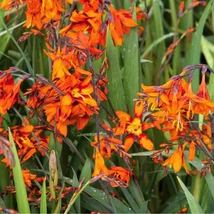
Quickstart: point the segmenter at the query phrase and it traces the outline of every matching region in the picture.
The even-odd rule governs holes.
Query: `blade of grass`
[[[140,209],[139,213],[150,213],[148,210],[148,201],[146,201],[142,203]]]
[[[138,27],[134,27],[132,28],[131,29],[130,34],[125,37],[125,40],[123,45],[124,55],[124,63],[123,84],[125,94],[126,102],[126,103],[128,107],[128,110],[132,116],[133,114],[133,110],[134,104],[133,99],[137,97],[136,94],[139,90],[139,80],[140,82],[139,73],[139,58],[138,37]],[[136,7],[134,7],[133,16],[133,20],[137,21],[136,20]]]
[[[10,37],[10,38],[13,42],[19,51],[23,58],[25,62],[28,69],[28,72],[33,75],[34,73],[34,72],[29,62],[29,61],[26,56],[22,49],[21,49],[19,45],[9,30],[7,26],[4,22],[4,21],[0,16],[0,20],[3,26],[7,32]]]
[[[128,190],[124,188],[121,188],[121,190],[123,193],[130,206],[133,210],[135,213],[140,213],[140,210],[136,202],[135,201],[134,197],[130,194]]]
[[[15,163],[15,165],[12,170],[13,170],[14,181],[15,185],[16,193],[16,198],[18,207],[18,211],[21,213],[30,213],[29,203],[28,202],[27,198],[27,194],[23,178],[22,173],[21,167],[15,144],[13,140],[12,134],[10,130],[10,128],[8,128],[9,136],[9,141],[11,144],[11,151],[13,152]]]
[[[205,178],[206,181],[209,187],[209,189],[213,197],[214,200],[214,178],[212,174],[213,173],[207,172]],[[195,157],[195,160],[191,161],[189,161],[189,163],[196,167],[199,171],[202,169],[203,165],[202,161],[198,158]]]
[[[212,68],[214,68],[214,57],[213,59],[214,51],[214,47],[213,43],[212,43],[203,36],[201,41],[202,51],[203,54],[205,58],[208,65]],[[214,82],[214,75],[212,74],[210,74],[209,82],[208,86],[208,90],[212,101],[214,98],[214,90],[213,86]]]
[[[181,59],[180,50],[181,48],[179,44],[175,49],[172,57],[172,66],[173,64],[171,71],[171,75],[175,75],[179,73],[181,69],[181,65],[180,60]],[[177,12],[178,4],[177,6],[176,1],[169,1],[170,9],[171,12],[170,13],[172,22],[172,26],[171,26],[176,32],[177,34],[177,24],[178,20],[177,16]],[[175,37],[176,39],[176,36]]]
[[[80,181],[81,180],[85,179],[86,182],[91,179],[91,161],[87,158],[85,163],[81,171],[80,177]]]
[[[143,58],[152,50],[158,45],[162,42],[168,38],[175,36],[174,35],[174,33],[170,33],[168,34],[167,34],[159,38],[152,42],[152,44],[146,48],[146,49],[141,56],[141,60]]]
[[[189,28],[194,26],[194,10],[192,9],[193,10],[189,10],[181,19],[179,24],[179,28],[185,31],[186,30]],[[190,42],[188,37],[185,37],[184,40],[184,51],[185,53],[184,62],[182,63],[186,63],[185,60],[187,59],[188,53],[189,52],[185,51],[189,49]],[[190,4],[191,6],[192,0],[186,0],[185,3],[185,7],[189,6]],[[185,64],[182,66],[185,67]]]
[[[80,213],[81,208],[80,201],[80,195],[79,197],[75,197],[73,194],[72,199],[74,196],[75,200],[74,199],[70,201],[68,207],[73,205],[74,203],[74,206],[78,213]],[[79,184],[80,184],[77,177],[75,170],[73,170],[73,175],[72,186],[77,187],[78,189]],[[71,205],[70,203],[71,201]]]
[[[108,202],[107,197],[105,194],[105,192],[98,189],[94,188],[90,186],[88,186],[85,190],[85,192],[99,202],[109,210],[112,212],[113,210],[111,206],[110,206]],[[110,196],[115,207],[119,214],[120,213],[133,213],[132,209],[125,205],[122,201],[117,199],[117,198]]]
[[[163,27],[163,19],[164,21],[162,10],[163,5],[162,1],[155,1],[154,4],[154,11],[153,15],[154,21],[152,28],[155,29],[154,36],[155,40],[156,39],[160,38],[164,36]],[[165,52],[165,45],[164,43],[160,43],[157,48],[158,48],[158,51],[155,51],[156,57],[155,63],[156,63],[157,68],[157,72],[159,72],[161,65],[161,61],[163,56]]]
[[[4,187],[5,189],[5,187],[10,185],[10,172],[8,167],[6,167],[5,163],[2,163],[1,161],[4,157],[5,156],[1,155],[0,160],[0,179],[1,177],[0,182],[0,191],[2,194]],[[13,200],[13,196],[11,194],[7,194],[9,195],[5,196],[5,202],[7,206],[7,207],[12,208]]]
[[[204,213],[202,209],[191,193],[189,191],[185,185],[179,177],[177,176],[178,181],[185,194],[186,197],[191,211],[193,213]]]
[[[149,156],[153,154],[155,152],[153,151],[144,151],[146,152],[132,153],[129,155],[133,156]]]
[[[41,204],[40,202],[40,213],[42,213],[46,214],[47,212],[47,208],[46,193],[46,179],[44,179],[42,187]]]
[[[196,32],[194,32],[192,38],[189,49],[186,62],[186,65],[193,65],[198,64],[200,63],[201,47],[201,40],[203,32],[204,27],[207,19],[211,11],[212,5],[213,5],[213,1],[209,1],[209,2],[204,11],[199,21],[199,23],[197,27]],[[198,71],[194,76],[193,81],[193,91],[196,92],[199,84],[200,78]]]
[[[10,32],[17,28],[18,28],[24,24],[26,22],[24,21],[16,25],[11,27],[6,30],[0,32],[0,36],[7,35],[8,35],[8,32]],[[0,14],[0,16],[1,18],[2,16]],[[0,13],[1,14],[1,10]]]
[[[113,43],[109,29],[107,31],[107,36],[106,53],[109,64],[109,68],[107,71],[107,77],[109,81],[108,89],[109,91],[109,98],[115,110],[121,110],[125,111],[126,110],[125,103],[125,98],[123,86],[122,81],[122,74],[120,68],[119,61],[117,53],[116,48]]]
[[[50,66],[48,57],[44,54],[43,49],[45,49],[45,42],[43,38],[39,37],[33,37],[33,45],[32,56],[32,60],[34,72],[36,74],[41,74],[45,76],[46,78],[50,78]]]
[[[82,187],[77,193],[73,195],[69,203],[67,208],[64,213],[65,214],[69,213],[69,211],[73,205],[79,197],[80,195],[85,189],[89,184],[90,186],[90,181],[88,181],[88,183],[87,181],[83,187],[82,185]],[[79,211],[78,213],[80,213]]]

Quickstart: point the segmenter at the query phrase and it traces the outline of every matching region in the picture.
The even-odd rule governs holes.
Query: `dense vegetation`
[[[214,213],[213,199],[214,199],[213,157],[214,117],[214,73],[214,1],[180,0],[55,0],[2,0],[0,4],[0,158],[0,211],[4,213],[166,213]]]

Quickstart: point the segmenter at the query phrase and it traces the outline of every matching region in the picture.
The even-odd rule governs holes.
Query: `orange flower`
[[[187,119],[192,119],[195,111],[198,111],[195,113],[201,114],[207,116],[209,113],[211,111],[209,110],[214,108],[214,103],[208,100],[208,97],[206,97],[206,99],[202,97],[200,97],[194,94],[192,90],[192,82],[190,82],[189,85],[188,89],[186,93],[183,97],[180,98],[179,102],[180,108],[184,108],[186,111],[187,116],[186,114]],[[204,88],[204,84],[206,84],[202,82],[202,84],[199,89],[200,90],[203,90],[203,91],[205,95],[205,91],[200,88]],[[199,90],[199,96],[201,94]]]
[[[27,8],[29,9],[25,12],[26,14],[26,23],[23,25],[28,28],[32,26],[32,27],[35,26],[39,29],[43,28],[42,27],[42,17],[41,10],[42,4],[42,0],[26,0]]]
[[[92,50],[96,52],[99,50],[94,47],[99,44],[103,46],[105,45],[106,38],[105,33],[106,35],[106,26],[103,20],[104,9],[105,7],[101,5],[104,4],[102,5],[106,4],[102,1],[96,0],[89,0],[91,1],[80,2],[84,5],[83,6],[81,11],[74,10],[71,16],[70,21],[71,19],[71,24],[62,29],[59,33],[63,35],[63,37],[69,38],[68,37],[72,38],[72,43],[75,43],[75,46],[79,46],[79,48],[84,49],[88,49],[87,46]],[[86,33],[87,31],[88,36],[82,34]]]
[[[45,156],[45,152],[48,151],[48,147],[49,137],[47,136],[41,136],[41,134],[44,130],[45,126],[40,127],[40,126],[31,126],[25,117],[25,121],[27,122],[27,125],[11,127],[12,135],[15,143],[17,144],[18,148],[18,155],[21,163],[23,163],[30,159],[36,152],[38,150],[42,156]],[[5,163],[6,163],[7,166],[11,166],[10,162],[11,161],[6,158],[5,158],[1,161]],[[33,131],[34,135],[30,136]],[[8,133],[4,134],[8,137]]]
[[[16,9],[20,6],[19,5],[23,4],[23,0],[4,0],[0,3],[0,7],[1,9],[4,8],[2,9],[7,10],[11,11],[13,8],[17,8]]]
[[[7,109],[8,111],[17,101],[18,103],[20,99],[19,96],[20,90],[20,86],[23,81],[23,79],[21,79],[15,84],[14,80],[11,74],[7,74],[0,78],[0,92],[1,90],[0,97],[0,113],[4,115],[5,114],[7,113]]]
[[[3,103],[4,107],[5,110],[9,110],[15,103],[15,102],[19,102],[20,98],[19,97],[20,90],[20,86],[23,81],[23,79],[21,79],[18,81],[19,82],[15,84],[13,88],[10,92],[9,95],[8,93]]]
[[[36,177],[36,175],[35,174],[31,174],[29,170],[22,170],[22,173],[25,184],[29,187],[33,186],[32,185],[31,181],[35,179]]]
[[[37,83],[34,83],[32,87],[27,89],[27,92],[24,93],[23,96],[28,96],[27,102],[27,106],[32,108],[35,109],[39,107],[42,103],[42,101],[38,95],[40,92],[40,88],[45,85],[41,84],[43,83],[35,82]]]
[[[70,75],[69,69],[71,68],[70,57],[70,55],[73,53],[69,53],[65,45],[62,49],[61,51],[60,47],[58,47],[56,52],[50,45],[46,44],[46,45],[51,52],[52,50],[52,53],[50,53],[45,50],[44,49],[44,53],[52,59],[52,80],[54,80],[58,78],[64,80],[67,75]]]
[[[41,10],[43,15],[45,16],[47,20],[43,20],[43,22],[47,22],[51,20],[51,19],[58,20],[60,18],[60,14],[65,11],[64,10],[62,4],[62,0],[42,0],[42,6]]]
[[[135,102],[134,111],[134,118],[131,117],[131,116],[124,112],[120,111],[116,111],[116,113],[119,119],[119,125],[116,129],[115,127],[114,130],[116,135],[119,135],[127,133],[128,134],[125,141],[124,146],[124,148],[126,152],[130,149],[134,142],[136,136],[138,139],[138,141],[141,146],[149,150],[155,149],[154,148],[154,146],[152,142],[148,139],[147,135],[142,132],[150,128],[155,126],[146,122],[142,122],[141,119],[144,107],[144,105],[143,100],[139,100]]]
[[[92,175],[93,177],[98,175],[102,173],[107,174],[108,174],[109,171],[105,165],[104,159],[103,158],[101,154],[98,149],[97,147],[96,150],[94,157],[95,161],[95,165],[93,174]]]
[[[96,37],[96,35],[93,37],[92,36],[90,37],[86,35],[86,34],[81,31],[76,34],[76,39],[75,37],[71,37],[71,42],[73,46],[74,47],[81,50],[89,50],[91,55],[96,54],[97,54],[101,55],[103,51],[100,50],[95,47],[95,44],[96,46],[98,42],[97,40],[99,39],[92,40],[92,38],[97,38]]]
[[[202,115],[206,116],[211,112],[209,111],[214,111],[213,105],[214,103],[212,102],[211,102],[209,94],[205,80],[205,73],[203,73],[201,83],[198,90],[197,96],[200,100],[201,97],[204,101],[202,103],[196,102],[194,103],[193,108],[195,113],[198,114],[204,114]]]
[[[132,173],[131,171],[122,167],[116,166],[112,166],[110,170],[109,169],[108,178],[112,179],[112,183],[111,181],[110,184],[112,187],[116,187],[120,186],[123,187],[127,187],[129,183],[130,179],[130,177]]]
[[[95,147],[100,148],[100,154],[104,157],[108,159],[110,158],[113,151],[117,151],[117,145],[121,145],[122,143],[122,141],[115,138],[100,135],[99,138],[100,141],[98,143],[98,137],[97,134],[94,138],[95,142],[92,142],[91,145]]]
[[[183,144],[185,145],[179,145],[178,149],[172,153],[172,155],[167,159],[166,159],[162,165],[164,166],[169,165],[170,169],[172,166],[173,168],[175,172],[175,173],[179,172],[182,166],[183,166],[187,174],[188,173],[189,175],[189,171],[187,167],[186,162],[184,155],[184,149],[187,143]]]
[[[130,28],[133,27],[137,26],[137,24],[132,18],[132,16],[128,11],[124,10],[118,10],[114,9],[113,5],[111,3],[109,6],[110,11],[112,16],[110,17],[108,17],[108,22],[109,28],[115,44],[121,46],[123,41],[123,34],[129,34],[130,32]]]
[[[95,152],[96,151],[93,157],[95,160],[95,164],[94,171],[92,175],[93,177],[100,176],[101,176],[101,179],[106,181],[109,182],[112,187],[116,187],[118,186],[125,187],[129,184],[130,178],[131,173],[130,170],[121,167],[113,166],[112,166],[110,170],[106,167],[104,159],[101,154],[97,146],[96,148]]]
[[[40,112],[43,111],[46,113],[47,120],[52,126],[56,126],[57,130],[64,136],[68,135],[67,134],[67,125],[77,125],[78,130],[84,128],[93,114],[97,114],[98,104],[92,96],[93,91],[93,87],[91,83],[92,78],[91,73],[80,68],[76,70],[79,71],[72,74],[64,76],[64,79],[60,78],[55,79],[54,82],[50,82],[46,81],[45,83],[36,82],[32,90],[30,90],[24,94],[29,96],[27,104],[28,106],[33,108],[35,106],[40,108]]]
[[[190,146],[189,144],[189,149],[188,160],[192,160],[191,161],[195,159],[195,155],[196,149],[194,141],[191,141]]]

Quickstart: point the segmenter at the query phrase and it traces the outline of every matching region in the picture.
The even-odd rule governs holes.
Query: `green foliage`
[[[186,187],[185,185],[179,177],[177,177],[178,180],[186,196],[190,209],[192,213],[204,213],[202,209],[196,200]]]
[[[109,68],[107,71],[107,75],[109,82],[108,88],[109,92],[109,98],[115,110],[124,110],[126,109],[125,104],[125,98],[123,85],[122,78],[122,73],[119,62],[119,57],[117,51],[117,47],[114,46],[111,35],[109,29],[107,32],[107,36],[106,53],[109,63]],[[117,93],[113,93],[116,91],[117,91]],[[117,75],[114,74],[116,73]]]
[[[42,188],[42,192],[40,206],[40,213],[42,213],[46,214],[47,212],[47,204],[46,199],[47,201],[46,196],[46,180],[44,180],[43,183]]]
[[[13,171],[14,181],[15,187],[17,191],[16,192],[16,199],[18,207],[18,211],[21,213],[30,213],[29,203],[28,202],[26,190],[22,174],[21,166],[20,165],[20,161],[17,152],[16,148],[10,129],[8,129],[9,131],[9,141],[11,144],[11,149],[13,153],[15,161],[15,166],[13,167]]]
[[[40,187],[41,193],[41,200],[38,207],[30,209],[30,204],[27,199],[26,188],[24,184],[20,163],[10,130],[9,131],[9,140],[12,145],[11,149],[14,155],[16,164],[13,168],[14,183],[16,191],[16,200],[11,193],[0,199],[0,207],[17,210],[21,213],[39,212],[44,213],[59,213],[62,207],[67,205],[63,212],[68,213],[98,212],[121,213],[176,213],[184,207],[189,207],[188,212],[199,213],[213,212],[214,186],[214,178],[211,172],[207,172],[204,178],[196,177],[187,175],[182,171],[178,173],[179,178],[175,176],[171,169],[167,176],[161,167],[156,166],[150,159],[153,151],[146,151],[135,145],[130,154],[135,162],[133,170],[134,174],[128,188],[114,188],[107,186],[103,181],[92,183],[91,180],[94,167],[92,155],[94,151],[88,144],[92,141],[95,134],[95,123],[78,133],[73,129],[69,129],[69,136],[64,139],[66,145],[59,144],[57,136],[50,134],[49,149],[57,152],[58,182],[62,189],[56,190],[56,184],[52,190],[57,198],[49,202],[46,196],[50,195],[49,182],[50,171],[48,166],[50,153],[45,158],[37,154],[33,160],[26,163],[25,168],[32,165],[36,173],[46,177]],[[139,38],[137,27],[131,29],[131,33],[125,36],[123,47],[116,47],[108,29],[107,34],[106,55],[109,66],[107,73],[109,83],[108,88],[109,92],[108,97],[112,105],[106,107],[110,109],[128,111],[133,114],[133,99],[139,97],[135,94],[140,91],[140,82],[149,85],[158,85],[165,82],[174,75],[178,75],[183,67],[200,63],[207,64],[214,69],[214,38],[213,17],[212,11],[214,6],[214,1],[210,0],[206,8],[201,7],[188,11],[177,27],[179,1],[146,1],[140,0],[133,3],[142,9],[147,9],[149,19],[138,23],[146,29]],[[47,56],[43,52],[46,43],[39,37],[34,37],[22,43],[17,42],[20,36],[16,31],[24,24],[21,18],[17,22],[14,18],[15,14],[11,11],[12,21],[8,23],[4,22],[5,14],[0,10],[0,60],[1,70],[5,69],[13,64],[33,75],[40,74],[50,79],[50,63]],[[190,27],[194,25],[196,22],[196,31],[190,36],[185,37],[176,48],[171,59],[165,66],[162,60],[169,45]],[[10,185],[9,176],[9,170],[4,164],[0,163],[0,192],[4,191],[5,186]],[[157,130],[146,132],[156,145],[166,142],[167,134],[164,135]],[[214,97],[214,75],[207,75],[207,81],[212,100]],[[129,8],[132,4],[128,1],[113,1],[116,8]],[[14,125],[14,115],[6,115],[3,120],[3,126]],[[202,166],[201,160],[197,159],[189,163],[195,169],[201,170]],[[61,190],[65,187],[75,187],[64,197]],[[93,62],[95,73],[99,73],[101,58],[100,61]],[[198,89],[200,74],[194,80],[194,88]],[[114,157],[115,163],[120,163],[120,158]],[[136,7],[133,11],[133,18],[136,19]],[[186,5],[190,4],[191,0],[187,0]],[[20,8],[20,13],[24,11]],[[206,189],[207,194],[203,194]]]

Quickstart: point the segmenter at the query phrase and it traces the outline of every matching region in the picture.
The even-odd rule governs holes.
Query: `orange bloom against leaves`
[[[18,9],[16,8],[20,7],[18,6],[24,3],[24,1],[22,0],[4,0],[0,3],[0,7],[1,9],[3,8],[4,10],[8,10],[10,11],[14,8]]]
[[[132,18],[132,16],[128,11],[124,10],[118,10],[114,9],[113,5],[111,4],[110,3],[109,7],[111,14],[108,18],[108,23],[111,35],[112,35],[115,45],[117,45],[121,46],[123,41],[123,34],[129,34],[130,32],[130,28],[133,27],[137,26],[137,24]]]
[[[82,32],[78,32],[76,35],[76,38],[71,38],[71,42],[74,47],[81,50],[86,50],[90,51],[90,54],[95,55],[93,54],[97,54],[101,55],[102,53],[103,52],[95,47],[95,46],[97,43],[97,41],[94,41],[87,36],[86,34]]]
[[[194,94],[192,90],[192,83],[189,83],[188,91],[184,95],[181,99],[180,97],[179,104],[180,106],[178,107],[185,109],[187,116],[186,114],[187,119],[192,119],[194,115],[196,109],[197,112],[195,113],[200,114],[207,116],[210,111],[210,109],[213,109],[214,107],[214,103],[202,97],[200,97]],[[202,111],[199,110],[201,109]],[[200,91],[200,88],[199,89]],[[195,108],[196,107],[198,108]]]
[[[142,116],[144,107],[143,100],[139,100],[135,102],[134,111],[134,118],[131,117],[131,116],[124,112],[120,111],[116,111],[116,113],[119,119],[119,126],[114,129],[116,135],[127,134],[128,134],[125,141],[124,146],[125,151],[128,151],[131,147],[135,140],[135,137],[137,137],[139,144],[143,147],[148,150],[153,150],[154,146],[152,142],[143,131],[148,130],[146,129],[154,127],[154,125],[146,122],[142,122]]]
[[[2,75],[2,78],[0,78],[0,113],[3,114],[3,115],[7,113],[7,109],[8,111],[15,103],[20,101],[19,95],[20,93],[20,86],[23,81],[23,79],[21,79],[15,84],[14,80],[11,74],[5,74],[7,75]],[[0,74],[3,74],[1,71]]]
[[[92,175],[93,177],[98,175],[102,173],[107,174],[108,174],[108,170],[109,171],[105,164],[104,159],[98,149],[97,147],[96,150],[96,151],[94,156],[93,156],[95,160],[95,164],[94,171]]]
[[[79,130],[85,127],[88,122],[90,118],[93,114],[97,114],[99,109],[96,101],[92,96],[93,91],[93,87],[91,83],[92,77],[89,72],[83,70],[79,68],[78,71],[82,72],[83,74],[76,72],[72,74],[65,76],[65,79],[55,79],[55,81],[51,83],[46,82],[46,84],[35,83],[35,90],[29,91],[24,95],[29,95],[28,102],[30,108],[37,104],[35,103],[38,98],[38,103],[42,103],[39,107],[43,111],[44,111],[47,117],[47,121],[53,126],[57,125],[56,126],[57,130],[64,136],[68,135],[67,134],[67,125],[77,125],[77,129]],[[89,74],[89,76],[86,75]]]
[[[205,80],[205,74],[206,73],[202,74],[202,78],[201,83],[198,89],[198,92],[196,96],[200,99],[202,99],[203,103],[195,102],[193,106],[194,112],[197,114],[204,114],[202,115],[207,116],[211,111],[214,112],[214,104],[212,101],[211,103],[210,97],[207,86]]]
[[[69,54],[65,45],[62,49],[62,51],[59,46],[56,52],[51,46],[46,43],[47,48],[53,53],[47,52],[45,49],[44,52],[47,56],[51,58],[52,62],[52,80],[59,78],[60,79],[64,80],[67,75],[70,75],[69,69],[71,68],[70,58],[71,52]]]
[[[99,138],[100,142],[98,142],[98,137],[97,134],[94,138],[95,142],[92,142],[91,145],[97,148],[100,148],[100,154],[104,157],[108,159],[110,158],[113,151],[117,151],[117,146],[122,144],[122,141],[118,140],[118,139],[106,136],[104,136],[100,135]]]
[[[104,1],[98,0],[90,0],[88,1],[80,1],[83,5],[81,10],[80,11],[76,10],[74,10],[71,16],[70,21],[71,19],[71,24],[67,26],[64,27],[60,32],[63,36],[64,37],[68,37],[72,38],[76,40],[79,35],[77,34],[82,33],[87,34],[88,38],[84,38],[87,39],[87,43],[90,44],[89,46],[94,48],[95,51],[95,46],[100,45],[104,48],[106,41],[106,24],[103,17],[106,3]]]
[[[110,183],[111,186],[114,187],[119,187],[117,186],[123,187],[127,187],[129,183],[130,179],[130,177],[132,174],[133,173],[129,170],[122,167],[116,166],[112,166],[110,170],[109,171],[108,179],[109,177],[111,181],[112,180]]]
[[[62,0],[26,0],[27,7],[26,16],[26,23],[23,25],[28,28],[30,27],[34,27],[34,25],[37,29],[41,30],[43,26],[43,24],[50,22],[52,20],[59,20],[61,14],[64,10],[63,6],[62,5]]]
[[[24,13],[26,13],[26,23],[23,25],[28,28],[32,26],[32,27],[35,26],[40,30],[42,27],[42,15],[41,11],[42,5],[42,0],[26,0],[27,8],[28,10]]]
[[[96,83],[96,85],[95,89],[98,89],[99,100],[102,101],[107,100],[108,88],[107,90],[108,80],[107,78],[103,78],[99,79]]]
[[[38,127],[40,126],[35,127],[29,124],[27,120],[27,119],[24,120],[28,123],[27,125],[19,126],[15,126],[11,127],[12,134],[15,144],[17,145],[18,155],[21,163],[23,163],[30,159],[36,152],[37,151],[39,151],[42,156],[45,156],[45,152],[48,151],[48,147],[49,137],[45,136],[41,136],[41,134],[44,130],[44,127]],[[7,164],[7,166],[11,166],[10,162],[11,161],[6,158],[5,158],[1,161]],[[34,136],[31,136],[32,132],[34,132]],[[33,137],[36,136],[36,139]]]
[[[65,11],[64,10],[62,3],[63,3],[62,0],[42,0],[42,14],[44,14],[45,18],[43,21],[44,22],[48,22],[52,19],[54,20],[58,20],[60,18],[60,14]]]
[[[179,172],[182,166],[183,166],[187,174],[188,173],[189,175],[189,171],[187,167],[186,162],[184,155],[184,149],[187,143],[183,144],[185,145],[179,145],[177,150],[173,152],[169,158],[165,160],[163,164],[162,165],[164,166],[169,165],[170,169],[172,166],[173,168],[175,172],[175,173]]]
[[[104,159],[98,149],[99,148],[96,148],[96,152],[94,156],[95,162],[95,164],[94,171],[92,175],[93,177],[97,176],[101,176],[99,175],[102,174],[101,179],[106,181],[109,182],[112,187],[116,187],[120,186],[123,187],[127,187],[129,183],[131,174],[130,170],[120,167],[116,166],[112,166],[110,170],[106,167],[104,160]]]
[[[189,146],[189,150],[188,159],[189,160],[191,161],[195,159],[196,148],[195,143],[196,142],[192,141]]]
[[[22,170],[23,180],[24,178],[24,183],[29,187],[33,186],[32,185],[32,182],[30,182],[36,178],[36,175],[35,174],[31,174],[29,170]]]

